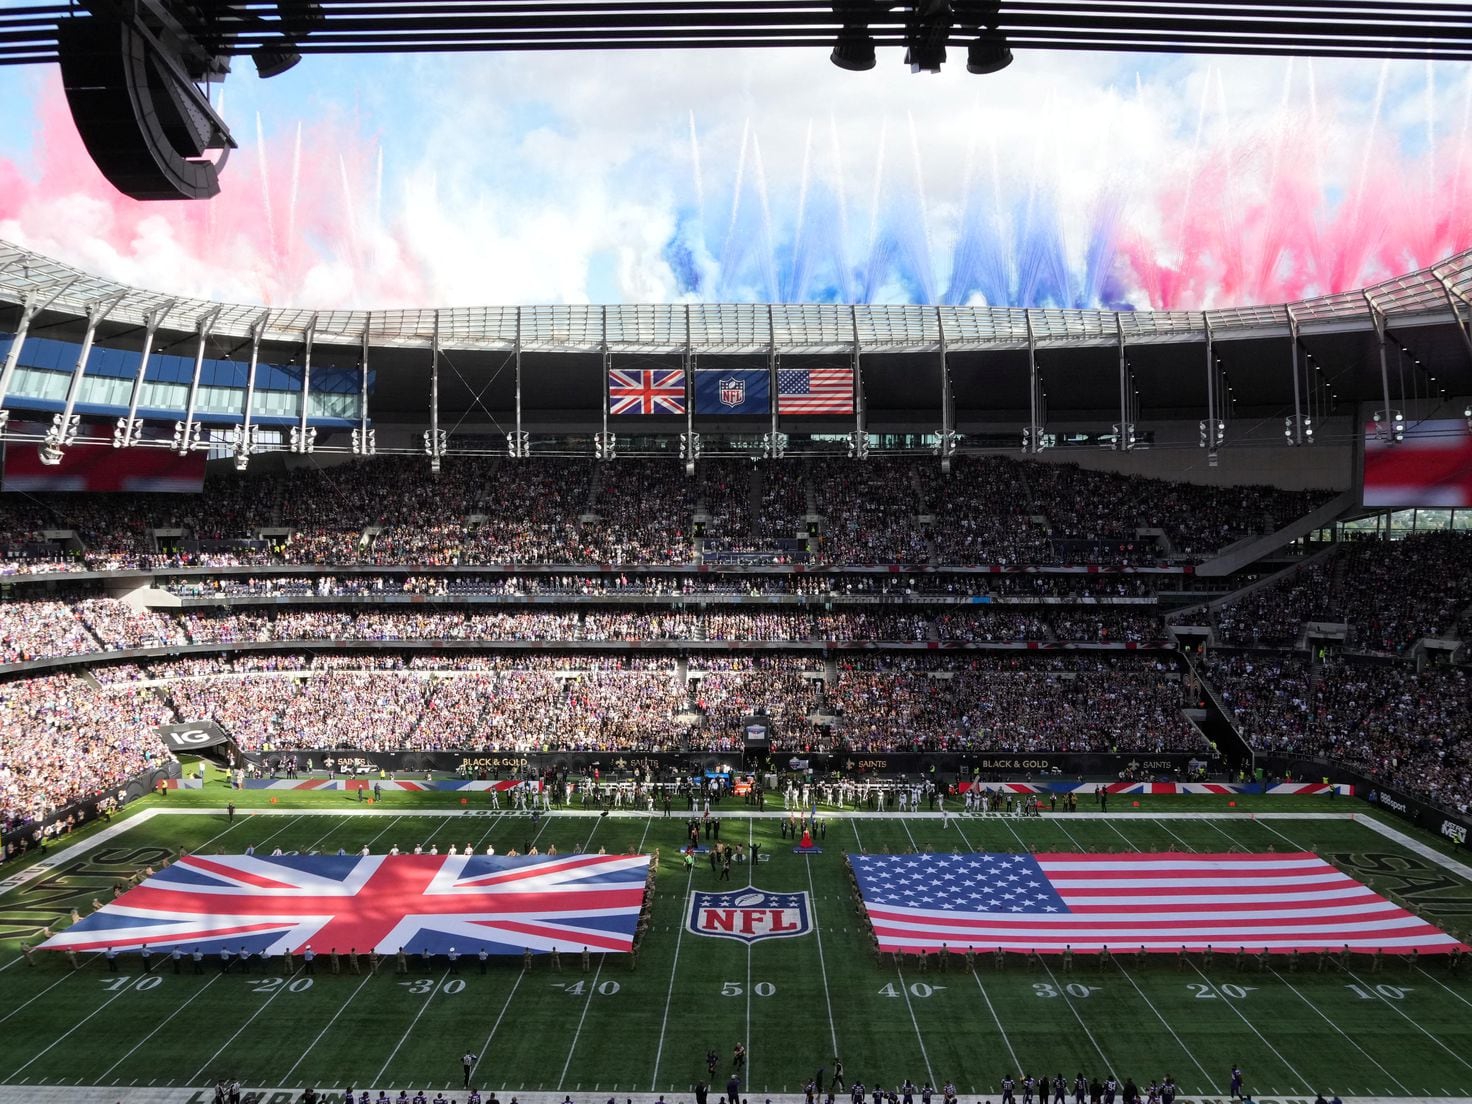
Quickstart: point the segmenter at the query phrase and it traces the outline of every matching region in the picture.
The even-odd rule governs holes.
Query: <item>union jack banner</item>
[[[319,953],[339,952],[476,953],[482,948],[494,955],[567,951],[630,952],[651,859],[647,855],[511,857],[406,855],[390,856],[231,856],[186,856],[42,945],[42,949],[134,952],[146,946],[157,953],[182,952],[299,954],[309,946]]]
[[[685,375],[683,369],[666,370],[660,369],[626,370],[610,369],[608,382],[609,410],[610,415],[626,414],[645,415],[660,414],[682,414],[686,412],[685,389]]]

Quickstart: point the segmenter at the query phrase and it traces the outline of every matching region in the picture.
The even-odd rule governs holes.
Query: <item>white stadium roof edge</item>
[[[1278,305],[1189,311],[1144,311],[966,306],[716,303],[621,305],[502,306],[321,311],[219,303],[128,287],[0,240],[0,301],[84,317],[96,309],[109,321],[185,332],[206,326],[212,335],[300,342],[309,332],[321,343],[383,347],[505,350],[536,352],[776,352],[789,353],[971,351],[1181,343],[1214,339],[1288,338],[1295,328],[1301,334],[1375,331],[1378,326],[1466,325],[1463,316],[1472,315],[1472,249],[1428,267],[1360,289]]]

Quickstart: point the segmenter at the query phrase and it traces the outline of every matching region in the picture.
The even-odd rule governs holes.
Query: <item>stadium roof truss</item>
[[[96,303],[111,302],[105,316],[110,322],[143,326],[163,312],[162,329],[186,331],[212,315],[211,334],[217,338],[262,339],[293,344],[311,336],[320,343],[390,348],[457,349],[573,353],[819,354],[953,352],[1055,348],[1205,342],[1208,328],[1216,341],[1289,338],[1295,328],[1300,335],[1375,332],[1377,312],[1388,326],[1461,325],[1472,305],[1472,249],[1432,266],[1355,291],[1279,305],[1192,311],[1139,311],[971,306],[695,303],[689,304],[507,306],[335,311],[222,304],[132,288],[79,270],[11,244],[0,242],[0,301],[84,317]]]
[[[602,424],[593,439],[600,456],[615,453],[603,369],[633,366],[695,366],[703,357],[766,364],[774,379],[782,357],[841,359],[856,369],[851,438],[862,455],[872,430],[938,439],[943,458],[972,435],[1015,420],[1025,422],[1024,448],[1036,451],[1050,421],[1126,426],[1112,438],[1132,449],[1139,418],[1195,420],[1204,407],[1205,447],[1220,446],[1228,417],[1285,414],[1289,444],[1313,443],[1315,419],[1369,402],[1393,411],[1420,400],[1472,394],[1472,250],[1369,288],[1277,305],[1192,311],[1132,311],[939,305],[727,303],[491,306],[389,310],[318,310],[218,303],[129,287],[0,241],[0,317],[15,336],[0,364],[0,433],[13,412],[32,411],[11,437],[38,440],[48,464],[89,431],[83,418],[117,418],[112,443],[192,450],[228,441],[239,466],[263,447],[260,429],[274,426],[295,452],[313,452],[321,430],[324,451],[345,451],[330,434],[351,430],[352,452],[375,452],[375,425],[430,426],[423,435],[430,458],[488,448],[477,424],[505,434],[512,456],[528,455],[528,426],[562,436]],[[646,419],[641,432],[699,438],[691,376],[683,416]],[[95,346],[138,355],[120,384],[115,361],[93,378],[88,359]],[[768,426],[725,429],[759,434],[768,455],[782,456],[787,439],[773,403]],[[71,353],[44,344],[22,365],[22,350],[33,336],[75,343]],[[257,394],[257,364],[270,365],[270,395]],[[35,411],[52,414],[50,430],[33,428]],[[808,430],[832,438],[831,420]],[[169,357],[155,374],[149,353]]]

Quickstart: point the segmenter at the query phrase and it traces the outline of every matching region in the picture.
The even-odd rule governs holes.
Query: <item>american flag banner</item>
[[[645,855],[594,855],[511,857],[424,855],[370,856],[229,856],[185,856],[42,945],[46,950],[135,951],[146,945],[156,952],[184,951],[298,954],[310,945],[316,952],[444,953],[453,948],[462,953],[517,954],[554,949],[630,952],[641,907],[650,857]]]
[[[780,368],[777,374],[778,396],[778,413],[794,415],[811,414],[854,414],[853,373],[850,367],[795,369]]]
[[[638,415],[671,414],[681,415],[686,413],[686,387],[684,369],[649,369],[627,370],[610,369],[608,379],[608,393],[609,411],[611,415],[629,414]]]
[[[1101,950],[1163,952],[1194,950],[1290,952],[1349,948],[1353,952],[1444,953],[1466,946],[1310,853],[1226,854],[1183,853],[1049,854],[971,853],[849,856],[880,950],[913,953],[998,949],[1052,953]]]

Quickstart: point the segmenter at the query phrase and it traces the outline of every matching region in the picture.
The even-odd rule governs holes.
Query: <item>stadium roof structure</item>
[[[959,0],[941,4],[919,0],[896,4],[855,0],[693,0],[459,0],[452,4],[427,4],[405,0],[243,0],[231,3],[143,0],[184,33],[209,43],[219,55],[248,54],[263,48],[317,54],[527,50],[778,47],[829,47],[841,31],[863,25],[879,47],[912,44],[917,22],[944,20],[943,34],[952,45],[966,45],[982,27],[1001,33],[1012,48],[1426,59],[1472,59],[1472,28],[1465,5],[1427,0],[1279,0],[1269,3],[1211,0],[1172,5],[1125,0]],[[0,14],[0,65],[57,61],[62,28],[73,22],[116,16],[131,6],[112,0],[84,0],[80,3],[20,4]]]
[[[304,356],[312,363],[311,388],[331,372],[362,379],[360,406],[327,427],[486,425],[502,431],[526,422],[574,433],[606,428],[605,368],[851,364],[857,368],[864,425],[875,432],[965,431],[968,425],[1040,425],[1040,405],[1051,422],[1101,423],[1234,416],[1349,414],[1361,403],[1397,410],[1417,401],[1472,395],[1472,250],[1361,290],[1283,304],[1187,312],[862,304],[715,304],[503,306],[320,311],[220,303],[128,287],[13,245],[0,242],[0,334],[21,333],[109,349],[171,351],[195,364],[195,391],[203,358],[295,365]],[[28,409],[58,411],[67,379],[90,375],[84,354],[51,367],[51,405],[30,403]],[[653,416],[637,420],[648,432],[675,433],[687,428],[687,417]],[[799,432],[834,432],[836,419],[784,419]],[[24,398],[0,376],[0,408],[26,409]],[[224,404],[208,420],[227,425],[241,421],[240,404]],[[199,416],[181,399],[152,418]],[[3,366],[13,369],[18,342]]]

